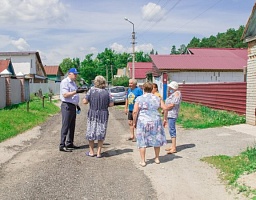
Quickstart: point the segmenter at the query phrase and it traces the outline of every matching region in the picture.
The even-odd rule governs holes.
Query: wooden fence
[[[179,85],[179,89],[181,90],[182,94],[182,99],[184,102],[197,103],[209,107],[222,110],[233,111],[239,114],[246,114],[246,82],[235,82],[233,83],[220,83],[198,84],[183,84]]]

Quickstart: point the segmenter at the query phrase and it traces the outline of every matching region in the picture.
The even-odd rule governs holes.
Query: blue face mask
[[[173,93],[175,91],[172,89],[168,92]]]

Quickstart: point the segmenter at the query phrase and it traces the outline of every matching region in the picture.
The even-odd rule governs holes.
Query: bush
[[[129,77],[125,76],[121,76],[123,77],[117,77],[113,79],[113,86],[121,86],[128,87],[129,85]]]

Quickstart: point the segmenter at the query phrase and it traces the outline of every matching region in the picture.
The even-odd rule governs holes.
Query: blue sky
[[[71,58],[78,57],[82,61],[87,54],[93,53],[95,56],[106,48],[110,48],[118,52],[132,53],[131,40],[132,24],[123,19],[126,17],[134,23],[136,38],[136,51],[150,52],[152,48],[160,54],[169,54],[173,44],[178,48],[183,44],[187,45],[194,36],[200,38],[216,35],[220,32],[225,32],[230,28],[238,29],[241,24],[245,26],[256,0],[153,0],[149,1],[143,0],[0,0],[0,51],[39,51],[42,61],[44,65],[53,65],[60,64],[64,58]]]

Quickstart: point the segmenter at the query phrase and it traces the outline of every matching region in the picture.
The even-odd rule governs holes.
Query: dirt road
[[[226,127],[214,129],[196,130],[185,130],[178,128],[178,153],[171,155],[166,155],[163,146],[160,153],[160,165],[155,164],[153,160],[154,156],[152,147],[147,149],[147,166],[143,168],[139,166],[139,153],[136,144],[125,140],[129,135],[126,115],[121,111],[114,108],[110,108],[110,117],[107,138],[104,144],[104,157],[99,159],[88,157],[84,154],[88,149],[88,143],[84,138],[84,133],[86,129],[86,115],[88,106],[82,106],[82,112],[78,116],[75,137],[75,144],[81,148],[70,153],[58,152],[61,122],[60,114],[53,116],[43,125],[0,144],[1,157],[0,162],[0,199],[10,200],[31,199],[75,199],[79,200],[102,199],[131,199],[138,200],[145,199],[174,200],[178,199],[187,200],[200,200],[206,199],[210,200],[247,199],[233,191],[227,191],[225,185],[219,180],[217,171],[199,159],[203,157],[222,154],[229,155],[235,155],[255,143],[255,136],[235,130],[231,127]]]

